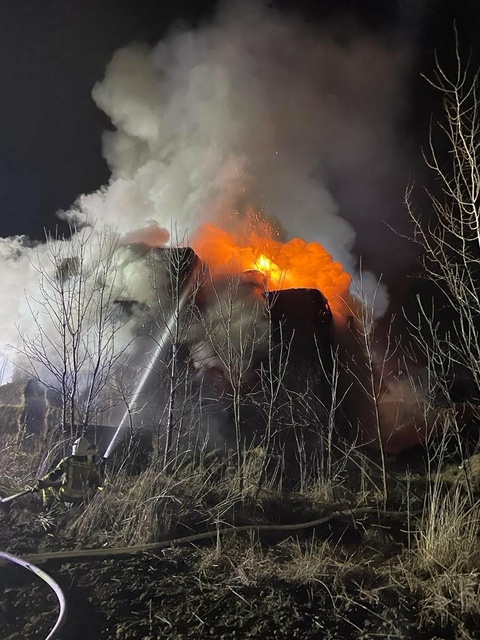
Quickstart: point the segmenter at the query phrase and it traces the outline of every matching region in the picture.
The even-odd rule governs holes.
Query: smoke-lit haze
[[[378,190],[384,190],[385,167],[392,171],[404,161],[394,153],[399,139],[394,124],[402,91],[402,74],[409,55],[371,37],[348,37],[341,44],[331,34],[261,7],[258,3],[239,2],[225,5],[214,22],[191,31],[173,32],[153,49],[135,45],[117,51],[92,93],[95,103],[110,117],[115,129],[104,134],[104,153],[113,174],[110,183],[97,193],[81,196],[73,208],[61,215],[80,224],[96,225],[94,234],[119,233],[126,242],[143,241],[154,247],[167,241],[167,231],[173,234],[172,243],[187,243],[199,225],[210,220],[233,231],[248,204],[281,225],[284,240],[297,236],[322,244],[355,277],[358,257],[351,253],[355,237],[354,227],[344,219],[326,185],[331,170],[348,178],[356,172],[356,185],[364,174],[370,190],[376,187],[371,175],[378,175]],[[45,255],[44,247],[30,248],[24,239],[3,239],[0,247],[2,272],[9,301],[0,301],[1,352],[5,360],[13,353],[6,345],[18,343],[16,323],[27,333],[32,316],[23,296],[36,291],[36,272],[31,263]],[[130,256],[120,253],[119,276],[124,298],[150,301],[151,289],[147,278],[143,285]],[[382,211],[363,211],[364,198],[359,202],[358,221],[368,226],[370,215],[382,215]],[[380,287],[376,302],[378,314],[386,309],[387,291]],[[373,292],[377,277],[364,273],[363,284]],[[18,292],[13,301],[10,292]]]

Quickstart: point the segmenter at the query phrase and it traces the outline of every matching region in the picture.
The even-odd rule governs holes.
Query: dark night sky
[[[51,229],[56,223],[55,211],[70,205],[81,193],[93,191],[108,180],[108,169],[101,155],[101,133],[109,124],[90,99],[90,92],[96,81],[102,78],[107,63],[116,49],[133,41],[156,43],[174,23],[194,24],[211,13],[217,3],[210,0],[177,0],[173,3],[160,0],[0,0],[0,200],[1,206],[0,235],[27,234],[41,239],[45,226]],[[414,89],[405,122],[419,147],[425,140],[430,114],[435,105],[431,92],[419,78],[420,71],[427,72],[431,69],[433,48],[450,51],[453,18],[457,20],[466,51],[475,42],[480,26],[479,0],[431,0],[423,29],[417,34],[420,44],[416,66],[412,67],[411,81]],[[279,0],[275,3],[284,10],[294,10],[319,23],[335,21],[347,25],[357,24],[359,29],[388,34],[406,0]]]

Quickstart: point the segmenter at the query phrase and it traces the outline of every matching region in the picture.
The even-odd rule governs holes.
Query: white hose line
[[[406,512],[388,511],[383,511],[375,507],[352,509],[338,509],[321,518],[307,522],[283,525],[245,525],[220,528],[188,536],[127,547],[83,549],[66,551],[26,554],[25,557],[34,562],[41,563],[53,560],[63,560],[74,561],[78,559],[82,560],[105,559],[115,555],[130,556],[144,552],[154,552],[160,549],[177,546],[202,540],[214,540],[221,536],[254,531],[261,532],[294,531],[306,529],[325,524],[336,518],[348,516],[354,518],[358,516],[378,513],[395,518],[406,516]],[[423,510],[409,511],[410,515],[421,515]]]
[[[0,557],[8,561],[23,567],[32,572],[48,584],[53,591],[54,591],[59,603],[59,614],[55,625],[45,640],[53,640],[65,622],[66,612],[66,601],[62,590],[58,584],[45,572],[33,564],[18,557],[5,552],[0,552]]]

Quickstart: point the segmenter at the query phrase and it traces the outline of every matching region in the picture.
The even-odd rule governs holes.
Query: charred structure
[[[242,432],[253,444],[260,444],[267,453],[279,454],[289,479],[298,479],[302,469],[321,469],[328,448],[329,430],[332,424],[333,411],[331,378],[332,368],[333,319],[326,297],[317,289],[288,289],[265,292],[266,306],[269,323],[269,347],[255,368],[256,384],[245,396],[245,405],[243,409]],[[275,464],[275,455],[268,464]]]
[[[169,341],[151,367],[150,411],[145,405],[138,424],[149,427],[157,434],[165,460],[200,448],[237,448],[261,445],[269,449],[294,451],[293,458],[307,455],[306,450],[317,453],[323,447],[325,431],[330,421],[333,317],[326,299],[317,289],[291,289],[279,291],[265,291],[265,277],[255,271],[213,278],[209,272],[197,265],[197,277],[188,280],[188,296],[176,320],[181,326],[168,332]]]
[[[215,448],[262,445],[276,450],[294,451],[297,457],[302,450],[317,450],[330,416],[331,394],[330,382],[333,321],[327,300],[318,289],[290,289],[268,292],[265,278],[258,270],[214,277],[190,248],[148,248],[135,245],[131,248],[149,260],[157,303],[148,306],[131,298],[116,299],[114,315],[143,318],[128,359],[104,393],[104,407],[96,413],[96,420],[90,425],[67,425],[69,432],[94,434],[102,453],[108,457],[122,443],[122,451],[135,434],[152,434],[158,451],[163,452],[164,464],[182,453]],[[43,404],[43,387],[33,380],[29,385],[23,423],[19,431],[42,434],[58,424],[58,412],[54,412],[55,424],[45,426],[46,416]],[[123,384],[121,399],[117,398],[120,377]]]

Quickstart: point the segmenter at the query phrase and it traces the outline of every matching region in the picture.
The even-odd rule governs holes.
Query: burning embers
[[[296,238],[284,243],[274,239],[271,226],[267,223],[257,221],[239,234],[232,234],[212,224],[205,224],[197,232],[192,242],[192,246],[201,260],[206,263],[215,275],[239,273],[254,270],[258,271],[266,277],[266,289],[271,291],[299,288],[320,290],[326,297],[336,318],[345,316],[345,302],[348,298],[348,294],[351,278],[339,262],[334,261],[332,257],[320,244]]]

